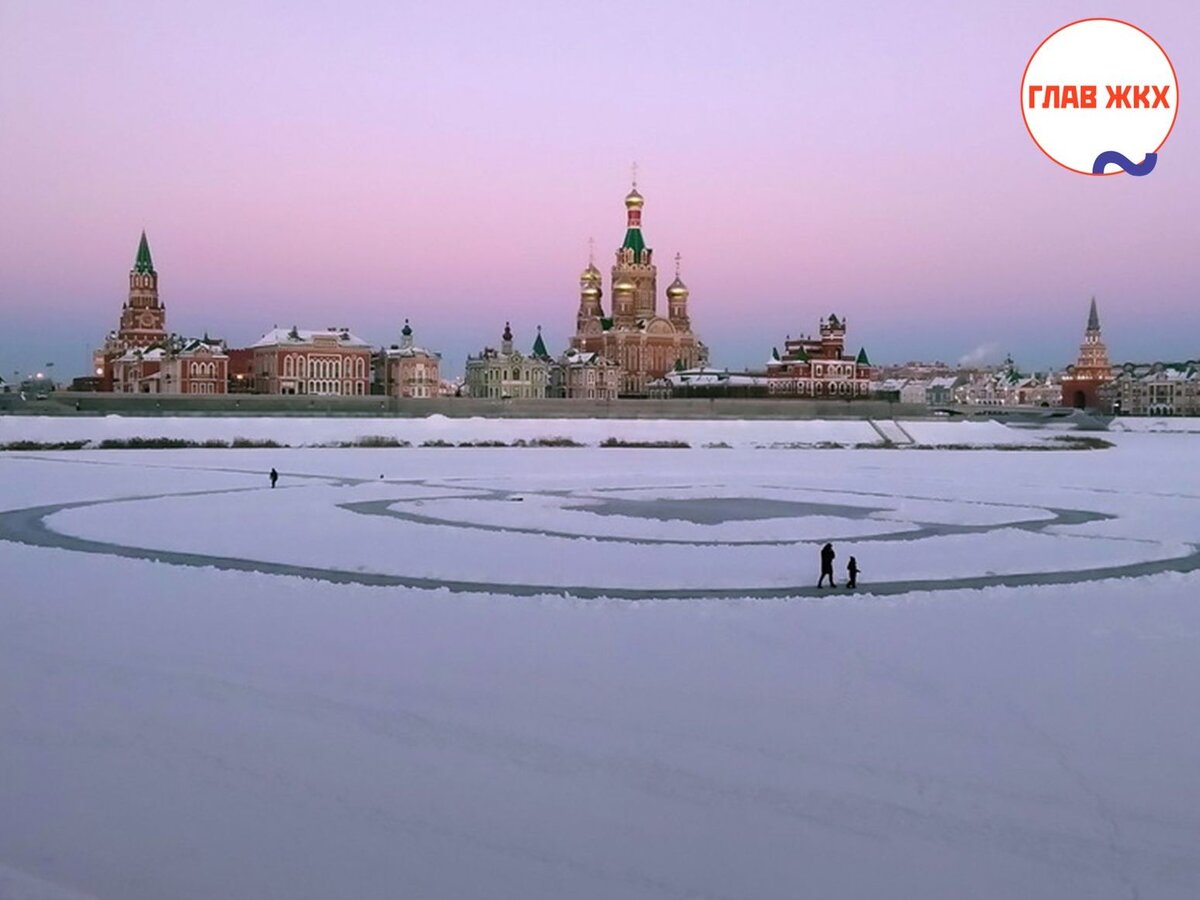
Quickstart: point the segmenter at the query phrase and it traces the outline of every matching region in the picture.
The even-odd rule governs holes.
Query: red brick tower
[[[1086,331],[1077,362],[1068,367],[1062,383],[1062,405],[1081,409],[1098,409],[1101,405],[1099,389],[1112,380],[1112,369],[1101,333],[1101,328],[1095,298],[1092,297]]]

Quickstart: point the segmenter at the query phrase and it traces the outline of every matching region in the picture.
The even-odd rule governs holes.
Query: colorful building
[[[621,389],[621,368],[617,363],[598,353],[578,350],[572,348],[565,351],[552,365],[550,370],[551,384],[549,396],[567,399],[616,400]]]
[[[1119,415],[1150,416],[1200,416],[1200,359],[1178,362],[1160,362],[1144,364],[1128,363],[1117,367],[1115,378],[1101,393],[1102,400],[1107,400],[1103,407]]]
[[[400,343],[381,351],[377,357],[377,373],[376,380],[385,395],[400,398],[431,398],[441,395],[440,362],[441,356],[437,352],[418,346],[414,343],[412,327],[406,318],[402,329]]]
[[[274,328],[252,345],[256,392],[270,394],[330,396],[362,396],[370,393],[371,371],[371,349],[368,343],[351,333],[348,328],[329,328],[321,330],[300,330],[294,326],[289,330]]]
[[[766,375],[769,394],[779,396],[851,399],[869,397],[873,370],[865,349],[860,349],[856,356],[845,355],[846,321],[833,314],[819,322],[819,338],[804,336],[785,339],[783,355],[774,350],[767,366]]]
[[[154,347],[130,349],[110,362],[112,378],[112,390],[122,393],[147,393],[173,395],[213,395],[227,393],[229,358],[221,341],[207,338],[186,339],[170,336]]]
[[[465,385],[470,396],[491,399],[545,399],[550,384],[548,355],[539,330],[532,352],[528,356],[514,349],[513,335],[510,324],[506,321],[499,350],[486,346],[477,356],[469,356],[467,360]]]

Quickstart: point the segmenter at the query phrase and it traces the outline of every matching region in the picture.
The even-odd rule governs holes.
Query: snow
[[[67,417],[0,416],[0,443],[28,440],[42,442],[141,438],[175,438],[201,442],[205,440],[268,439],[289,446],[310,446],[352,441],[369,436],[391,437],[417,445],[427,441],[512,441],[564,437],[592,446],[613,437],[626,441],[684,441],[697,448],[722,443],[735,447],[810,445],[834,443],[846,446],[882,443],[879,433],[866,420],[761,420],[565,419],[451,418],[438,414],[422,418],[238,417],[197,416],[185,417]],[[966,445],[1037,444],[1046,438],[995,422],[931,421],[902,423],[918,443],[930,445]]]
[[[351,333],[346,328],[306,329],[293,329],[275,328],[265,334],[250,347],[257,348],[311,344],[324,339],[332,339],[343,346],[360,348],[371,346],[368,342]]]
[[[1070,583],[959,590],[953,577],[974,569],[1059,573],[1188,554],[1200,540],[1195,434],[1116,433],[1112,450],[1065,453],[751,449],[776,422],[743,424],[736,450],[456,449],[97,451],[0,454],[0,508],[202,492],[66,509],[47,518],[50,528],[115,543],[341,567],[527,583],[728,584],[728,599],[624,600],[378,587],[157,562],[0,541],[0,897],[27,900],[388,897],[589,898],[1191,898],[1200,895],[1200,723],[1193,694],[1200,668],[1200,571]],[[838,568],[857,549],[866,591],[799,599],[753,599],[736,591],[765,583],[811,585],[817,540],[837,528]],[[870,583],[910,576],[945,580],[936,590],[873,596]],[[342,505],[366,501],[447,520],[438,524],[354,512]],[[1107,517],[1048,526],[1058,509]],[[783,534],[804,544],[747,544]],[[495,527],[575,532],[575,539]],[[265,486],[271,465],[282,473],[278,490]],[[881,526],[905,539],[879,541]]]

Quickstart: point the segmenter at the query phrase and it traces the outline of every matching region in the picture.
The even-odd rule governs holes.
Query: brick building
[[[678,253],[674,280],[666,289],[666,314],[661,316],[657,304],[657,272],[652,249],[646,245],[641,227],[641,218],[644,201],[635,184],[625,199],[627,224],[624,241],[616,251],[611,273],[612,306],[610,315],[605,314],[602,303],[602,275],[591,259],[581,276],[576,332],[570,341],[570,348],[585,353],[598,353],[620,366],[621,395],[643,396],[650,384],[678,366],[686,368],[707,364],[707,349],[692,330],[689,313],[689,290],[680,277]]]
[[[864,348],[855,356],[845,355],[846,322],[833,314],[819,322],[819,338],[804,336],[785,340],[783,355],[774,350],[766,368],[768,394],[779,396],[852,399],[869,397],[873,370]]]
[[[118,327],[108,334],[102,347],[93,353],[94,376],[100,379],[100,389],[108,391],[114,390],[114,362],[131,351],[146,351],[165,342],[169,336],[166,330],[165,306],[160,303],[158,288],[158,275],[154,267],[145,231],[141,235],[133,267],[130,271],[128,295],[122,306]],[[127,362],[127,366],[132,372],[132,364]]]
[[[376,359],[376,380],[385,395],[400,398],[428,398],[440,396],[441,391],[440,366],[441,354],[414,344],[413,330],[407,318],[402,329],[400,343],[381,351]]]
[[[274,328],[252,345],[255,392],[269,394],[335,396],[357,396],[370,394],[371,370],[371,349],[369,344],[351,333],[348,328],[330,328],[322,330],[302,330],[294,327],[289,330]]]
[[[1100,409],[1103,405],[1101,394],[1114,375],[1101,334],[1101,327],[1094,296],[1091,301],[1088,319],[1083,342],[1080,346],[1079,355],[1075,364],[1068,366],[1061,384],[1061,405],[1081,409]]]

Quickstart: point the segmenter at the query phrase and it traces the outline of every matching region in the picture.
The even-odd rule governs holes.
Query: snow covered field
[[[722,443],[734,447],[769,447],[773,445],[882,444],[882,436],[867,420],[799,420],[559,419],[449,418],[440,414],[422,418],[165,416],[147,417],[110,415],[70,417],[0,416],[0,445],[21,440],[45,442],[120,440],[134,438],[171,438],[202,442],[206,440],[271,440],[289,447],[317,446],[381,436],[418,445],[428,442],[532,441],[545,438],[565,437],[592,447],[610,438],[627,441],[683,441],[695,447]],[[990,421],[928,421],[915,423],[922,444],[988,445],[1037,444],[1054,436],[1015,429]]]
[[[813,442],[866,423],[638,423],[622,435],[605,421],[587,439],[726,441],[735,449],[324,449],[13,452],[0,454],[0,898],[796,898],[1192,898],[1200,895],[1200,716],[1194,695],[1200,672],[1200,435],[1117,432],[1112,450],[1077,452],[751,449],[762,445]],[[120,419],[0,420],[0,441],[152,436],[63,432]],[[863,566],[861,590],[816,591],[816,549],[834,541],[839,585],[850,554]],[[194,439],[270,436],[243,418],[231,433],[173,434]],[[299,431],[297,444],[353,439]],[[353,419],[355,434],[388,433]]]

